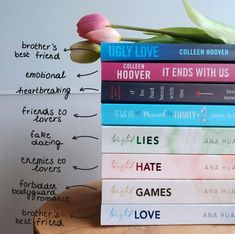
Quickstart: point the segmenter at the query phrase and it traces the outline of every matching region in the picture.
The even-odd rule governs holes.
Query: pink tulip
[[[102,42],[116,42],[120,41],[121,38],[120,35],[116,30],[109,27],[105,27],[100,29],[94,30],[89,32],[82,36],[88,40],[93,42],[99,44]]]
[[[106,17],[99,13],[94,13],[96,14],[90,14],[85,16],[81,18],[77,24],[77,30],[78,34],[82,37],[86,34],[92,31],[104,28],[109,26],[110,24],[109,20]]]

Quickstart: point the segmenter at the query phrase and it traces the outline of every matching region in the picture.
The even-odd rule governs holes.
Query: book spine
[[[102,70],[101,68],[102,80],[105,81],[120,81],[143,82],[210,82],[223,83],[221,82],[234,83],[235,81],[235,64],[217,63],[218,64],[206,63],[169,63],[131,62],[127,63],[123,62],[102,62],[101,64]]]
[[[235,84],[201,83],[155,83],[127,82],[115,82],[103,81],[102,84],[101,101],[104,103],[141,103],[164,104],[194,104],[235,104]]]
[[[102,181],[102,203],[105,204],[113,203],[122,204],[135,204],[139,203],[146,204],[155,204],[168,203],[166,204],[181,203],[235,203],[235,180],[120,180],[116,179],[116,180],[107,179]]]
[[[132,204],[134,205],[103,204],[101,207],[101,225],[163,225],[186,224],[235,224],[235,204],[173,204],[169,205],[161,204],[155,205],[157,204]]]
[[[166,154],[102,154],[102,179],[235,179],[235,155],[188,155]]]
[[[183,104],[179,105],[169,104],[160,104],[162,105],[154,104],[108,104],[104,103],[101,105],[102,115],[102,125],[110,125],[147,126],[187,126],[228,127],[235,127],[235,105],[189,105]]]
[[[168,154],[235,154],[235,143],[234,128],[218,128],[210,127],[212,128],[198,127],[154,127],[132,126],[128,127],[122,126],[102,126],[102,153],[140,153],[155,154],[155,153]]]
[[[139,43],[101,43],[101,61],[180,61],[222,61],[235,61],[235,45],[217,44],[173,44]]]

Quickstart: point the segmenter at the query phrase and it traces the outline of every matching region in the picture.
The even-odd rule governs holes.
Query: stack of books
[[[101,225],[159,225],[182,224],[235,224],[235,55],[235,45],[197,44],[155,44],[133,43],[103,43],[101,47],[102,85],[101,101],[102,101],[102,191]]]

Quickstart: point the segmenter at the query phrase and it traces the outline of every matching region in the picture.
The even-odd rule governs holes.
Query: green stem
[[[138,42],[144,39],[140,38],[133,38],[125,37],[121,37],[121,39],[119,40],[123,41],[134,42]]]
[[[181,37],[191,39],[192,37],[192,36],[180,33],[170,32],[166,30],[154,29],[145,28],[139,27],[129,26],[123,25],[119,25],[114,24],[110,25],[111,28],[124,29],[138,31],[154,33],[157,33],[169,35],[175,37]]]

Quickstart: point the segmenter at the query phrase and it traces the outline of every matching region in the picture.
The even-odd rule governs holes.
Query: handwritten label
[[[16,94],[32,95],[33,94],[48,94],[53,95],[58,94],[62,94],[64,95],[64,99],[67,100],[71,92],[71,88],[67,87],[60,87],[56,86],[55,88],[44,88],[40,86],[39,87],[33,88],[27,88],[19,87],[19,88],[16,92]]]
[[[62,122],[62,117],[67,115],[67,109],[63,109],[57,108],[59,109],[50,108],[46,108],[40,109],[42,108],[36,108],[24,106],[22,109],[22,114],[25,116],[33,116],[33,120],[34,122],[45,123],[58,123]]]
[[[20,50],[16,51],[14,51],[14,57],[19,59],[20,58],[33,58],[43,60],[60,60],[60,53],[56,51],[58,51],[57,45],[54,43],[50,43],[46,44],[38,42],[31,43],[23,41],[22,40]]]
[[[33,218],[34,216],[35,220],[36,225],[46,225],[50,226],[59,227],[64,226],[64,224],[60,214],[59,211],[55,210],[45,211],[38,209],[40,210],[30,210],[22,209],[21,212],[21,216],[19,217],[15,217],[15,223],[23,225],[24,224],[30,224],[30,226],[33,222]]]
[[[63,79],[67,78],[65,70],[61,71],[63,72],[58,72],[54,73],[45,71],[35,72],[29,71],[31,72],[26,72],[25,74],[25,78],[30,79],[47,79],[45,80],[54,79]]]
[[[64,158],[57,158],[57,159],[46,157],[20,157],[20,163],[24,165],[28,165],[30,166],[32,171],[42,173],[46,172],[53,173],[61,173],[63,167],[62,166],[66,165],[67,160]]]
[[[32,180],[31,181],[27,181],[23,179],[21,179],[18,184],[18,188],[12,188],[11,190],[13,195],[21,196],[26,198],[27,200],[43,202],[48,201],[64,201],[66,202],[70,200],[69,196],[56,196],[56,192],[57,188],[56,184],[47,182],[46,183]]]
[[[39,201],[46,201],[52,199],[50,198],[56,195],[57,186],[53,183],[47,183],[35,181],[26,181],[23,179],[21,179],[19,183],[17,188],[12,188],[12,194],[26,197],[28,199],[26,200]]]
[[[65,144],[60,140],[58,139],[53,139],[50,133],[49,132],[39,131],[32,130],[30,134],[31,138],[31,144],[35,146],[52,146],[56,147],[57,150],[59,150],[61,146],[61,145]]]

